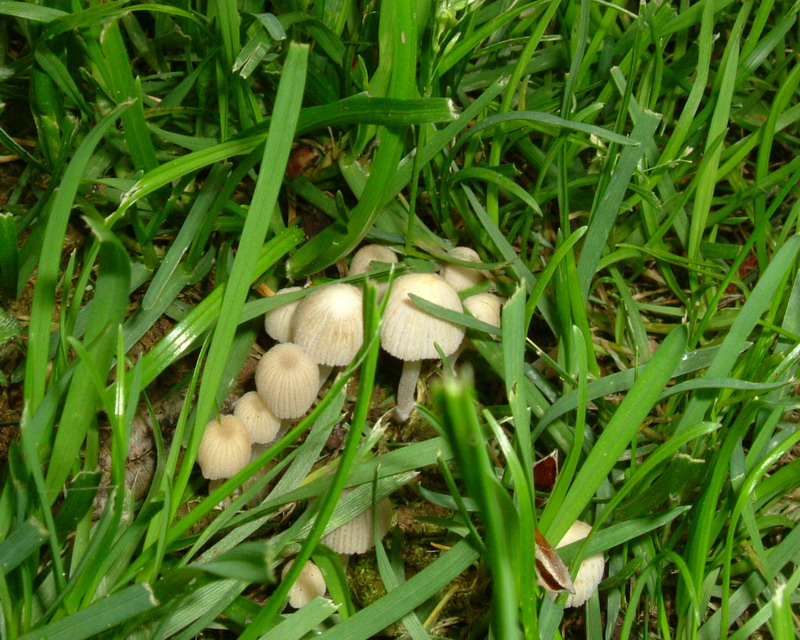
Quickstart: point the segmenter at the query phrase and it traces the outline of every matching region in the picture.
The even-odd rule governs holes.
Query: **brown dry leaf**
[[[544,585],[549,589],[553,591],[566,591],[571,594],[576,593],[568,571],[566,567],[554,549],[537,529],[535,532],[536,543],[535,554],[537,574]]]

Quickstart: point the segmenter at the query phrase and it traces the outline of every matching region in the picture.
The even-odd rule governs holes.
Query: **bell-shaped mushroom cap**
[[[362,293],[356,286],[339,283],[319,288],[302,300],[295,313],[293,327],[295,343],[305,351],[319,364],[337,366],[349,364],[363,343]]]
[[[373,526],[373,511],[371,507],[348,522],[330,532],[321,538],[321,542],[337,553],[349,555],[365,553],[374,546]],[[391,526],[392,511],[391,502],[387,497],[377,503],[377,520],[379,537],[383,537]]]
[[[292,586],[288,594],[288,598],[290,606],[296,609],[300,609],[317,597],[323,596],[327,588],[323,575],[319,568],[312,562],[308,561],[303,567],[297,579]],[[284,579],[293,565],[294,559],[285,565],[281,573],[281,578]]]
[[[275,416],[284,419],[299,418],[310,408],[317,395],[319,383],[319,369],[315,360],[294,343],[276,344],[261,357],[255,375],[256,385],[259,395]]]
[[[239,419],[232,415],[226,415],[221,417],[220,421],[213,420],[207,424],[198,450],[197,461],[205,478],[212,479],[230,478],[247,465],[250,460],[250,440],[246,429]]]
[[[464,335],[464,328],[431,315],[416,306],[409,296],[409,292],[448,309],[461,312],[462,304],[457,292],[438,275],[424,273],[402,275],[395,280],[384,314],[381,332],[381,344],[388,353],[402,360],[409,361],[440,358],[434,344],[439,343],[444,355],[450,355],[457,349]]]
[[[262,444],[272,442],[281,427],[281,420],[272,413],[256,391],[252,391],[244,394],[234,405],[234,416],[240,419],[247,431],[251,442]]]
[[[605,564],[603,554],[599,553],[584,559],[573,582],[575,593],[570,594],[566,602],[566,607],[576,607],[580,606],[593,595],[602,579]],[[592,529],[591,525],[577,519],[559,542],[556,548],[562,547],[587,537]]]
[[[295,300],[273,309],[265,314],[264,319],[264,326],[267,334],[275,340],[282,343],[292,341],[292,321],[297,307],[302,300]],[[296,286],[279,289],[275,294],[289,293],[302,290],[302,287]]]
[[[456,291],[461,291],[477,285],[483,282],[486,278],[485,272],[478,269],[474,269],[450,263],[445,263],[441,269],[441,275]],[[480,263],[480,257],[477,252],[468,247],[456,247],[446,253],[457,260]]]
[[[381,245],[372,244],[363,246],[354,254],[350,264],[349,275],[357,275],[366,273],[370,271],[372,262],[393,263],[397,263],[398,259],[396,253],[388,247]]]
[[[489,292],[485,292],[464,298],[463,306],[478,320],[499,328],[501,325],[501,311],[503,302],[501,298]]]

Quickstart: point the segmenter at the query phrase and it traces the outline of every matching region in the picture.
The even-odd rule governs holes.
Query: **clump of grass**
[[[799,351],[798,206],[796,9],[786,2],[620,4],[579,0],[453,2],[377,3],[244,2],[210,4],[108,3],[87,6],[0,2],[0,175],[0,374],[4,467],[0,495],[0,635],[6,638],[193,637],[214,631],[242,638],[372,638],[384,632],[452,636],[743,638],[759,633],[792,638],[798,581],[796,365]],[[458,376],[445,375],[406,436],[390,442],[375,405],[394,387],[390,361],[378,348],[380,305],[367,294],[365,346],[309,414],[240,473],[209,494],[193,466],[204,424],[222,405],[260,334],[260,316],[280,302],[256,292],[309,278],[314,286],[341,275],[337,266],[364,239],[390,245],[402,255],[400,270],[430,270],[454,244],[474,247],[506,302],[501,331],[421,301],[427,311],[465,325],[475,347]],[[428,518],[436,532],[415,572],[404,561],[402,528],[376,550],[377,599],[357,610],[339,558],[316,542],[350,515],[391,494],[429,502],[447,514]],[[578,517],[595,527],[587,541],[558,550],[568,567],[602,551],[609,568],[598,593],[576,612],[544,597],[535,577],[535,529],[554,545]],[[154,421],[155,474],[146,497],[135,501],[124,479],[129,436],[138,410],[172,394],[184,394],[174,430]],[[274,570],[289,554],[315,559],[327,576],[331,598],[289,613],[283,600],[296,571],[277,583]],[[471,574],[477,589],[491,588],[491,604],[453,620],[441,618],[454,599],[474,604],[463,577]],[[112,433],[109,499],[96,519],[102,426]],[[532,464],[555,448],[562,466],[551,492],[534,486]],[[349,429],[340,447],[324,447],[343,420]],[[81,239],[74,247],[64,244],[68,228]]]

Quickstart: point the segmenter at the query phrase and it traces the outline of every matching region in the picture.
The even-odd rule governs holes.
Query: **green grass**
[[[797,636],[800,559],[797,363],[800,352],[800,142],[798,6],[785,0],[627,3],[595,0],[433,2],[273,1],[69,3],[53,0],[39,4],[0,0],[0,456],[0,638],[366,638],[388,636],[530,638],[792,638]],[[388,420],[400,367],[378,348],[380,305],[367,295],[364,347],[311,412],[237,475],[211,492],[193,465],[205,423],[220,409],[256,342],[268,347],[259,318],[280,302],[259,290],[338,279],[340,265],[364,240],[390,245],[402,256],[397,270],[432,270],[454,244],[474,247],[506,302],[501,330],[420,299],[427,312],[466,325],[473,348],[462,355],[458,377],[430,372],[419,413],[402,429]],[[598,594],[577,610],[545,598],[534,573],[535,528],[554,545],[577,518],[593,524],[592,536],[558,551],[573,574],[581,557],[604,552],[607,572]],[[365,577],[318,543],[323,535],[386,496],[407,515],[379,545]],[[155,428],[155,476],[145,496],[135,500],[124,478],[136,412],[157,416],[163,399],[183,398],[180,414]],[[319,599],[297,612],[284,607],[288,589],[308,557],[322,566],[334,604]],[[532,463],[558,449],[562,467],[552,492],[534,486]],[[300,146],[314,150],[311,163],[292,174]],[[101,482],[109,497],[101,514],[92,507]],[[278,579],[284,558],[301,556],[285,580]],[[109,474],[97,471],[110,437]],[[342,423],[349,428],[340,448],[330,448]]]

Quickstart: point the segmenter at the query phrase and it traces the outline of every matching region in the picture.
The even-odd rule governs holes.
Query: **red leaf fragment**
[[[553,450],[549,455],[536,462],[533,469],[534,481],[535,488],[544,491],[551,491],[557,479],[559,469],[558,460],[558,450]]]

